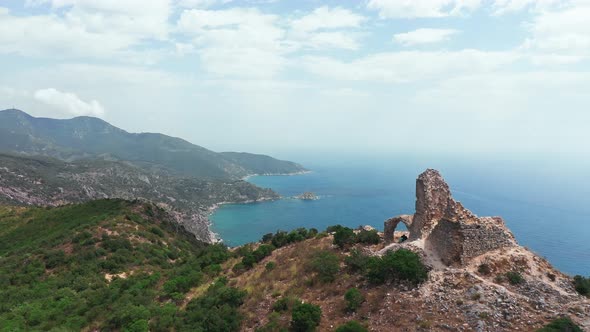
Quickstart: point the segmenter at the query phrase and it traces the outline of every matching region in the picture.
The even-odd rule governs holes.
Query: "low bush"
[[[340,268],[340,261],[339,257],[335,254],[329,251],[325,250],[320,250],[311,255],[311,259],[308,265],[308,269],[312,272],[315,272],[319,281],[323,283],[328,283],[334,281],[338,272]]]
[[[381,239],[377,231],[375,230],[369,230],[361,229],[359,233],[356,236],[356,241],[357,243],[370,244],[376,244],[380,243]]]
[[[574,278],[574,286],[577,292],[585,296],[590,297],[590,277],[586,278],[580,275],[576,275]]]
[[[427,279],[428,273],[427,269],[421,261],[420,257],[415,253],[409,250],[404,249],[400,249],[396,251],[387,253],[381,257],[370,257],[367,266],[366,276],[371,283],[380,284],[390,281],[406,281],[416,286]]]
[[[279,299],[273,304],[272,310],[278,312],[283,312],[287,311],[291,309],[296,305],[301,303],[302,302],[298,299],[291,297],[283,297]]]
[[[506,278],[511,285],[516,285],[521,284],[525,282],[525,280],[522,275],[518,272],[512,271],[505,273]]]
[[[306,332],[315,331],[320,322],[321,318],[321,309],[319,306],[308,303],[301,303],[296,305],[293,309],[292,315],[291,326],[292,331],[297,332]]]
[[[273,270],[276,266],[276,263],[271,261],[272,262],[268,262],[265,266],[265,268],[268,272],[269,271]]]
[[[363,254],[360,250],[356,249],[352,249],[349,256],[346,256],[344,260],[348,268],[353,272],[364,272],[368,265],[369,260],[369,256]]]
[[[338,332],[367,332],[368,330],[362,325],[359,322],[355,321],[350,321],[346,323],[339,326],[335,331]]]
[[[563,317],[554,320],[544,327],[536,331],[538,332],[582,332],[582,329],[573,322],[567,317]]]
[[[354,243],[356,240],[354,231],[350,228],[346,227],[340,227],[335,231],[334,236],[333,244],[338,246],[341,249],[346,247]]]
[[[156,235],[160,237],[164,237],[164,232],[158,227],[154,226],[150,228],[150,232],[151,232]]]
[[[365,299],[362,293],[356,288],[351,288],[345,293],[344,298],[346,302],[346,308],[348,311],[355,312],[361,305],[365,300]]]

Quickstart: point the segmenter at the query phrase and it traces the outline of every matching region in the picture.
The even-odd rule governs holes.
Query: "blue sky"
[[[16,107],[37,116],[65,118],[82,115],[98,116],[131,132],[164,132],[216,150],[240,150],[269,153],[310,149],[439,152],[590,155],[590,70],[590,0],[368,0],[364,1],[208,0],[41,0],[1,1],[0,7],[0,108]]]

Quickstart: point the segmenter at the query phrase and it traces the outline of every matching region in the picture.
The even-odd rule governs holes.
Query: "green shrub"
[[[573,322],[572,322],[570,318],[566,317],[562,317],[554,320],[544,327],[536,331],[539,332],[582,332],[582,329]]]
[[[345,293],[344,298],[346,302],[346,309],[353,312],[357,310],[361,305],[364,301],[365,299],[362,293],[356,288],[351,288]]]
[[[319,231],[315,228],[310,228],[307,234],[307,238],[310,239],[308,238],[313,238],[317,236],[318,232]]]
[[[304,228],[298,228],[298,229],[291,231],[287,236],[287,242],[290,243],[299,242],[305,240],[307,237],[307,230]]]
[[[54,251],[49,251],[45,256],[45,264],[48,269],[51,269],[61,265],[65,263],[66,261],[66,256],[64,251],[62,250],[52,250]]]
[[[261,240],[262,243],[268,243],[272,241],[273,237],[273,233],[266,233],[268,234],[264,234]]]
[[[511,271],[509,273],[508,271],[505,275],[507,279],[511,285],[516,285],[524,283],[525,281],[521,274],[519,272]]]
[[[232,271],[235,273],[240,273],[245,271],[246,269],[246,268],[242,262],[238,262],[240,263],[236,263],[232,268]]]
[[[380,243],[381,239],[377,231],[375,230],[369,230],[361,229],[359,233],[356,236],[356,241],[357,243],[370,244],[376,244]]]
[[[206,293],[202,296],[189,302],[181,318],[179,331],[239,331],[242,319],[242,317],[237,308],[242,305],[246,292],[232,287],[228,287],[226,279],[220,278],[209,287]]]
[[[580,275],[576,275],[574,278],[574,286],[577,292],[585,296],[590,297],[590,277],[586,278]]]
[[[265,268],[268,272],[269,271],[273,270],[276,266],[276,263],[272,261],[268,262],[265,266]]]
[[[164,232],[158,227],[154,226],[150,228],[150,232],[151,232],[156,235],[160,237],[164,237]]]
[[[344,261],[348,268],[353,272],[363,272],[366,270],[369,260],[369,256],[365,255],[358,249],[355,248],[350,251],[350,255],[345,257]]]
[[[343,228],[343,226],[339,225],[331,225],[333,226],[329,226],[326,228],[326,232],[328,233],[332,233],[337,231]]]
[[[371,283],[380,284],[390,281],[406,281],[416,286],[427,279],[428,275],[427,269],[423,264],[419,256],[415,253],[406,249],[400,249],[396,251],[387,253],[381,257],[370,257],[367,266],[366,276]]]
[[[262,244],[252,253],[256,261],[256,262],[260,262],[262,260],[266,257],[270,255],[275,248],[271,245],[267,244]]]
[[[279,248],[284,246],[288,244],[288,240],[287,238],[288,234],[286,232],[282,231],[277,231],[273,237],[271,241],[272,245],[276,248]]]
[[[248,253],[243,257],[241,262],[243,266],[247,269],[248,269],[252,268],[257,261],[253,253]]]
[[[321,319],[321,309],[319,306],[307,303],[299,303],[293,308],[291,324],[291,329],[295,332],[307,332],[314,331],[319,324]]]
[[[333,244],[337,245],[340,248],[344,248],[354,243],[355,241],[355,236],[354,232],[351,228],[345,227],[339,227],[335,232],[334,237]]]
[[[329,251],[325,250],[320,250],[313,254],[309,263],[308,267],[311,271],[316,273],[319,281],[323,283],[328,283],[334,281],[338,272],[339,272],[340,261],[339,257],[335,254]]]
[[[338,332],[367,332],[368,330],[358,322],[356,321],[350,321],[346,323],[339,326],[335,331]]]
[[[296,305],[301,303],[302,302],[298,299],[291,297],[283,297],[279,299],[273,304],[273,311],[280,312],[288,311]]]

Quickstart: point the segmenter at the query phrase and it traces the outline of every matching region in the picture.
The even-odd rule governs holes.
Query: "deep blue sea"
[[[314,159],[302,163],[313,172],[304,175],[288,176],[254,176],[248,180],[258,186],[271,188],[286,198],[271,202],[224,205],[211,216],[214,231],[219,234],[226,244],[233,246],[259,240],[266,233],[302,227],[324,229],[329,225],[340,224],[351,227],[370,225],[382,230],[384,220],[396,215],[414,213],[415,193],[415,178],[427,167],[437,168],[449,183],[455,199],[462,202],[464,206],[480,216],[502,216],[522,246],[526,246],[546,258],[559,269],[570,274],[590,275],[590,178],[585,167],[566,162],[549,164],[541,161],[526,160],[519,162],[493,159],[458,162],[446,162],[433,158],[405,158],[382,160],[376,158],[365,157],[352,161],[328,159],[321,161]],[[310,190],[320,196],[320,200],[306,201],[288,198]]]

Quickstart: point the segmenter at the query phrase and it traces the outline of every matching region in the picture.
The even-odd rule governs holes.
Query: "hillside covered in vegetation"
[[[180,176],[207,179],[238,179],[248,175],[269,173],[276,174],[293,173],[306,171],[301,165],[288,161],[278,160],[268,156],[245,153],[218,153],[180,139],[157,133],[130,133],[114,126],[100,119],[91,117],[78,117],[65,120],[33,117],[19,110],[12,109],[0,111],[0,152],[6,152],[46,156],[68,161],[83,159],[96,159],[124,161],[147,170],[163,170]]]
[[[485,331],[535,330],[547,325],[543,331],[560,331],[564,325],[581,332],[572,319],[582,323],[587,320],[590,303],[574,291],[574,287],[581,293],[587,290],[587,279],[579,276],[574,280],[554,270],[546,263],[522,252],[506,251],[495,252],[464,268],[440,268],[417,247],[403,244],[385,244],[382,233],[368,228],[355,230],[338,225],[324,230],[298,229],[287,232],[279,231],[263,236],[260,242],[232,249],[219,245],[202,244],[177,224],[167,212],[150,203],[115,200],[99,200],[81,204],[50,208],[0,206],[0,299],[0,331],[40,330],[131,331],[380,331],[404,330],[413,331],[474,330],[479,326]],[[551,290],[537,286],[549,284],[545,279],[552,277],[554,281]],[[545,299],[540,305],[539,296]]]

